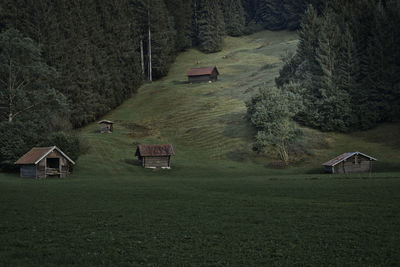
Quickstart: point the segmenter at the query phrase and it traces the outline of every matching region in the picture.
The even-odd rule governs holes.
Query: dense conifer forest
[[[276,81],[277,85],[284,90],[288,90],[300,96],[304,107],[296,114],[296,120],[303,124],[326,131],[350,131],[358,129],[369,129],[381,122],[398,120],[400,113],[400,1],[345,1],[339,0],[329,2],[320,14],[313,6],[309,6],[302,20],[299,35],[300,40],[296,54],[287,56],[285,65]]]
[[[239,36],[263,29],[278,30],[299,30],[300,43],[296,54],[284,57],[286,64],[276,82],[278,87],[299,96],[302,101],[302,107],[294,117],[300,123],[325,130],[347,131],[359,128],[369,128],[382,121],[394,120],[400,113],[399,103],[400,29],[398,1],[383,1],[365,0],[353,2],[345,1],[331,1],[329,5],[320,0],[279,1],[275,0],[133,0],[106,1],[100,0],[72,1],[60,0],[3,0],[0,5],[0,167],[7,169],[30,146],[56,144],[72,155],[80,155],[79,140],[71,131],[97,119],[120,104],[134,93],[143,82],[165,76],[178,53],[192,46],[208,54],[221,50],[224,35]]]

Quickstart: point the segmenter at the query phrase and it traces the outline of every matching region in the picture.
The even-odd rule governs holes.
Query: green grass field
[[[208,55],[192,50],[182,53],[172,67],[168,76],[158,81],[142,86],[139,92],[105,117],[116,122],[114,134],[98,134],[98,124],[94,123],[78,131],[90,145],[88,153],[80,157],[72,175],[66,179],[20,179],[17,174],[0,174],[0,266],[57,266],[80,265],[102,266],[169,265],[178,266],[201,265],[205,266],[318,265],[398,265],[400,244],[400,124],[385,124],[368,131],[349,134],[325,133],[305,128],[305,144],[310,148],[294,165],[286,169],[271,168],[276,159],[270,155],[256,155],[251,150],[253,132],[245,117],[245,101],[255,94],[259,86],[272,85],[281,65],[280,55],[295,49],[298,40],[294,32],[263,32],[239,38],[226,38],[223,51]],[[322,173],[321,163],[346,151],[361,151],[377,158],[373,173],[349,175],[330,175]],[[137,143],[173,143],[176,151],[171,170],[149,170],[139,167],[134,157]],[[221,75],[219,81],[211,84],[186,84],[185,72],[198,61],[200,66],[217,65]]]

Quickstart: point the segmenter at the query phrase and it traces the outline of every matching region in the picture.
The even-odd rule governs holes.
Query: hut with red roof
[[[55,146],[51,147],[37,147],[33,148],[14,163],[20,166],[20,177],[37,178],[43,178],[51,176],[54,177],[65,177],[69,174],[71,166],[76,163],[71,159],[63,152]]]
[[[346,173],[353,173],[368,172],[372,171],[372,161],[376,161],[376,159],[360,152],[346,152],[332,159],[327,162],[323,163],[326,172],[331,173],[345,174]]]
[[[175,155],[173,147],[171,144],[162,145],[156,144],[143,144],[137,146],[136,154],[135,154],[138,158],[141,165],[145,168],[163,168],[170,169],[170,162],[171,156]]]
[[[193,68],[189,69],[188,73],[187,71],[188,81],[189,83],[208,82],[212,82],[217,80],[218,78],[219,73],[217,68],[215,67],[217,66],[208,66],[210,67]]]

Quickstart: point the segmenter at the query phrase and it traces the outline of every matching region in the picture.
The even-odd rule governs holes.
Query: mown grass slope
[[[249,265],[396,265],[399,261],[400,238],[397,234],[400,230],[400,187],[399,124],[386,124],[369,131],[349,134],[325,133],[305,128],[305,143],[309,148],[301,161],[286,170],[270,168],[270,163],[276,160],[270,155],[256,155],[251,150],[253,131],[245,118],[245,101],[255,94],[259,86],[272,85],[281,65],[279,58],[286,50],[294,50],[297,42],[295,34],[290,32],[261,32],[250,36],[226,39],[223,51],[208,55],[192,50],[182,53],[177,59],[168,76],[161,80],[141,87],[139,92],[104,118],[116,121],[114,134],[98,134],[98,124],[92,123],[78,132],[90,143],[90,150],[78,160],[73,175],[66,179],[30,180],[7,174],[0,174],[0,265],[42,265],[46,266],[89,265],[93,266],[172,265],[234,266]],[[321,173],[321,163],[342,152],[356,150],[362,151],[379,159],[374,173],[348,175],[327,175]],[[171,170],[145,170],[138,166],[134,156],[136,144],[153,143],[173,143],[176,151]],[[197,66],[217,65],[221,73],[220,81],[210,84],[187,84],[185,74],[188,67]]]
[[[259,87],[272,86],[282,64],[280,56],[296,49],[297,37],[294,32],[263,32],[239,38],[226,37],[224,49],[219,53],[205,54],[193,49],[181,54],[173,65],[168,76],[158,81],[142,86],[138,94],[129,99],[121,106],[105,117],[116,122],[115,131],[112,135],[98,135],[98,125],[94,123],[83,129],[82,134],[90,142],[92,149],[90,153],[80,159],[77,172],[110,171],[110,174],[122,174],[121,170],[127,168],[127,172],[138,171],[137,168],[128,168],[129,163],[133,163],[134,154],[137,143],[173,143],[177,152],[172,162],[175,168],[193,168],[211,166],[221,168],[241,165],[247,170],[257,170],[262,173],[270,171],[265,168],[276,165],[277,159],[272,154],[258,155],[251,150],[254,132],[246,117],[245,102],[258,92]],[[400,124],[387,124],[370,131],[348,134],[324,133],[304,128],[305,134],[303,145],[306,149],[296,156],[296,168],[290,168],[284,172],[322,172],[321,164],[333,157],[347,151],[361,151],[379,159],[376,165],[378,171],[400,171],[400,157],[399,151]],[[188,84],[186,74],[189,67],[216,65],[221,73],[218,83]]]

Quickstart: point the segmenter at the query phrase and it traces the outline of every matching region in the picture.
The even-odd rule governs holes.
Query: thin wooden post
[[[45,158],[44,172],[44,178],[48,177],[47,176],[46,172],[47,168],[47,158]]]

